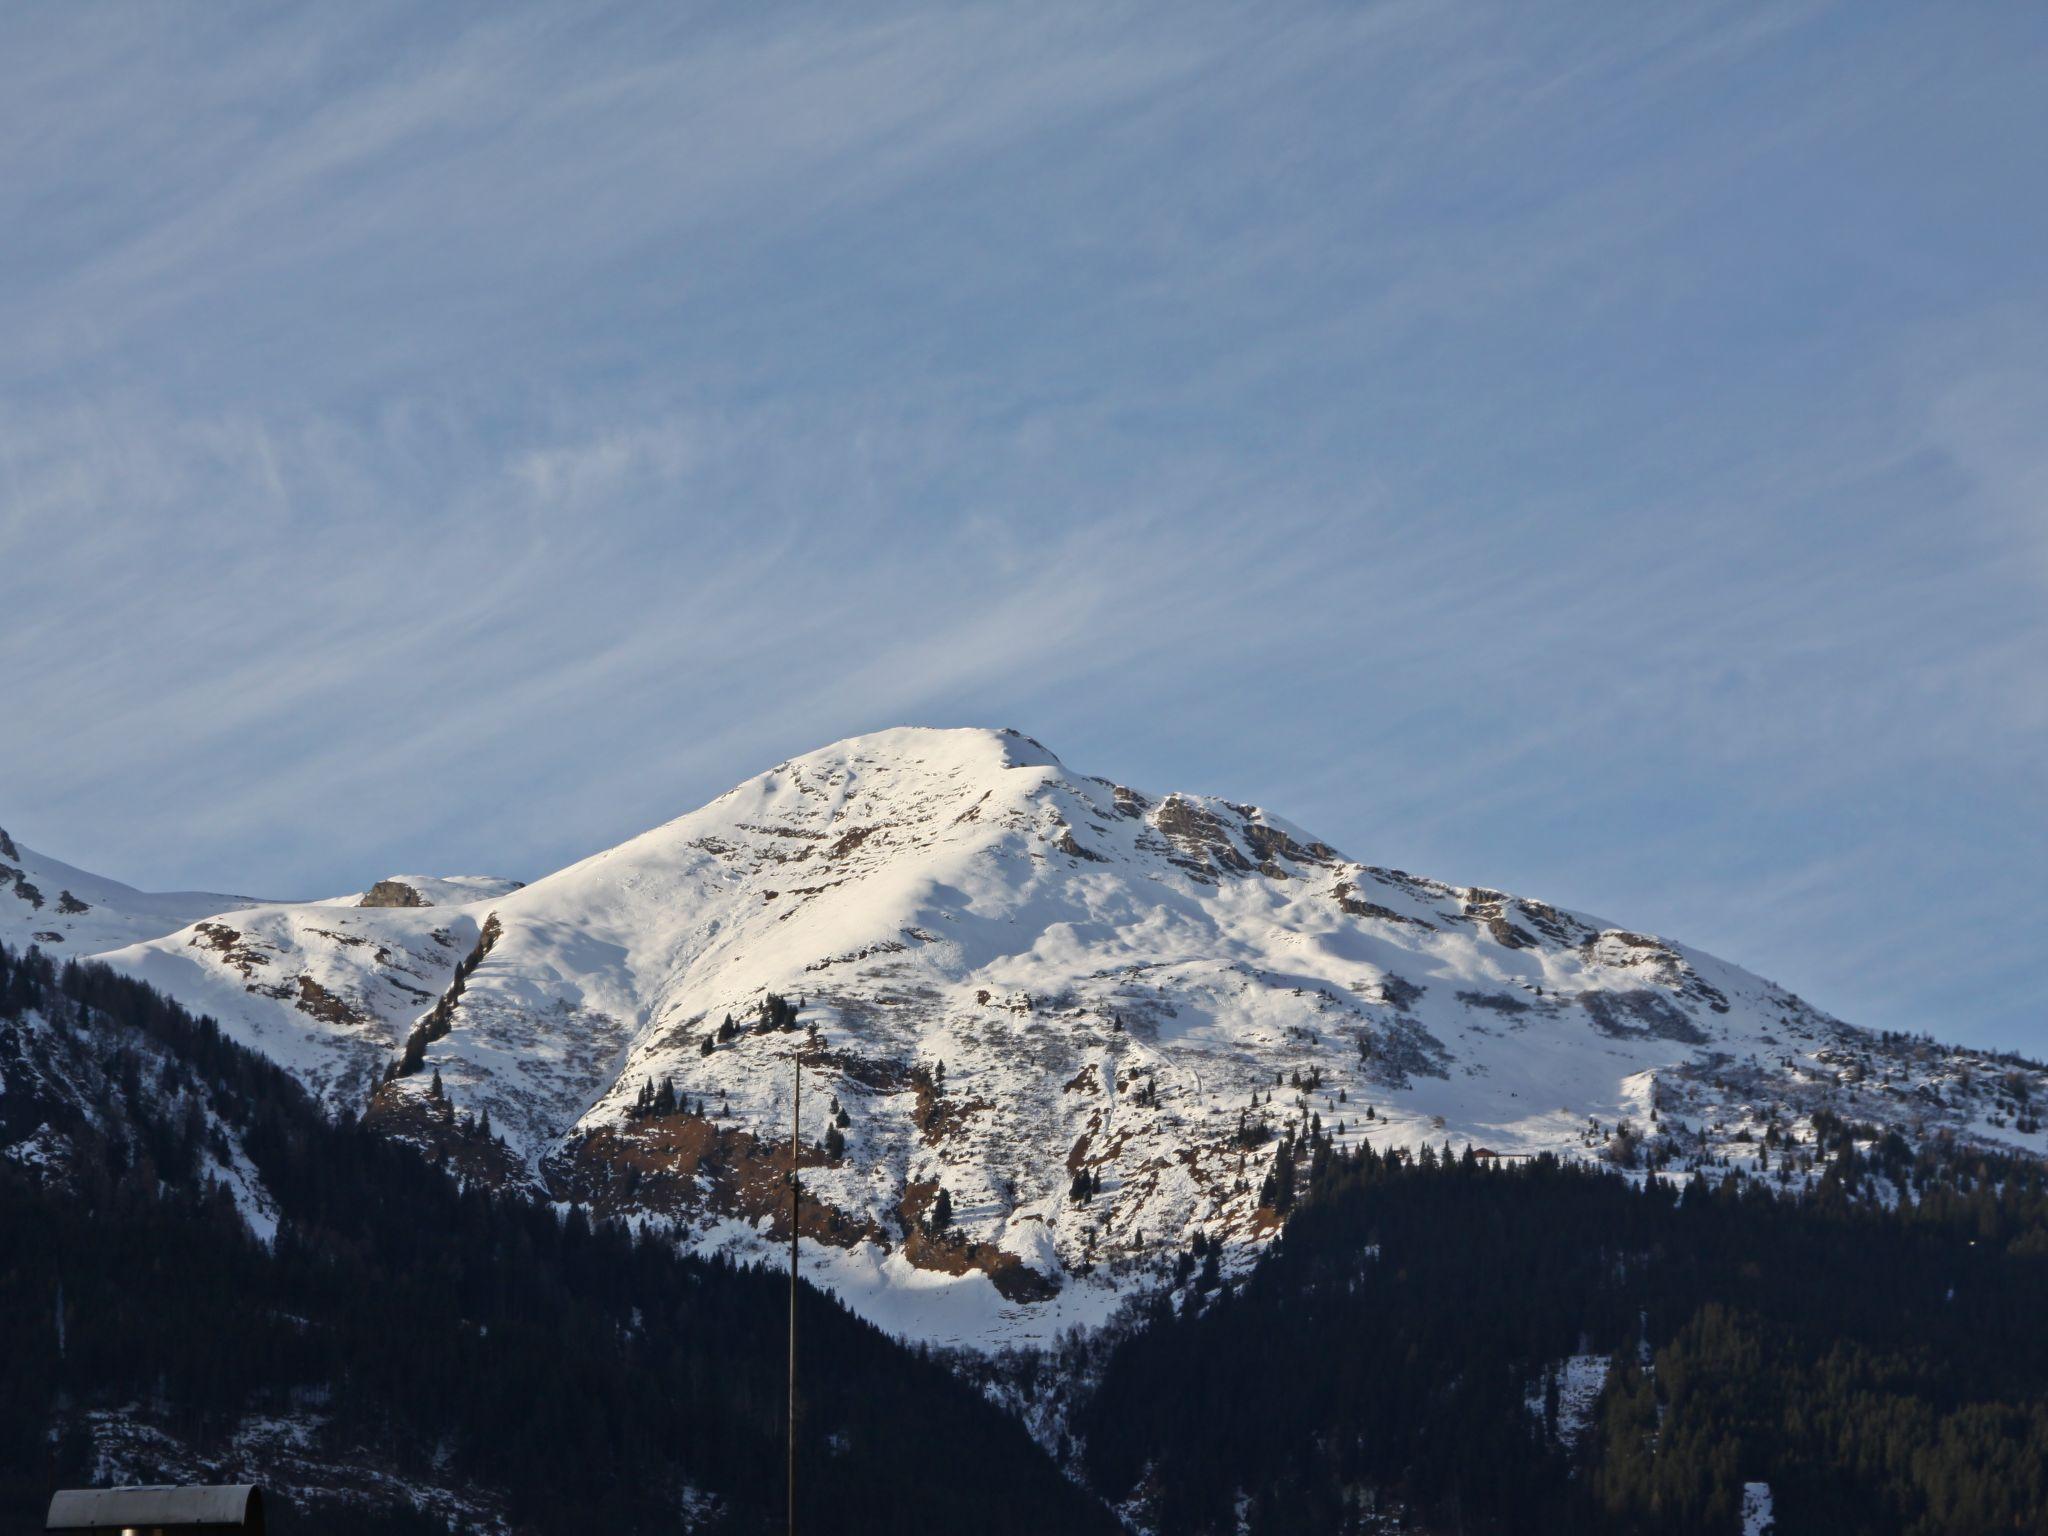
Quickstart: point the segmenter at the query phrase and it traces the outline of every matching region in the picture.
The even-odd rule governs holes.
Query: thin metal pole
[[[796,1498],[797,1478],[797,1378],[798,1224],[800,1189],[798,1167],[800,1131],[801,1071],[799,1043],[792,1051],[793,1087],[792,1127],[790,1161],[790,1241],[787,1460],[787,1515],[789,1536],[797,1536]]]

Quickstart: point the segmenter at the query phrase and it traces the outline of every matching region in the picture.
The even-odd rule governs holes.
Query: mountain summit
[[[357,1112],[480,1178],[523,1183],[601,1211],[664,1221],[689,1245],[771,1257],[784,1226],[792,1057],[806,1072],[803,1222],[819,1281],[895,1332],[981,1347],[1099,1321],[1203,1232],[1239,1265],[1278,1228],[1274,1142],[1309,1137],[1612,1157],[1628,1166],[1733,1163],[1797,1179],[1819,1115],[1918,1140],[1944,1134],[2044,1150],[2027,1106],[2048,1091],[2037,1069],[1849,1027],[1769,982],[1686,946],[1533,900],[1363,864],[1264,809],[1204,796],[1147,793],[1070,771],[1043,745],[1014,731],[899,729],[853,738],[777,765],[684,817],[524,887],[412,877],[380,883],[376,903],[265,904],[218,912],[105,955],[291,1069],[337,1110]]]

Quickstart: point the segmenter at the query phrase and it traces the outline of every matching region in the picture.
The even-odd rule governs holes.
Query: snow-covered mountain
[[[520,889],[394,878],[351,902],[239,906],[114,950],[105,958],[207,1014],[320,1091],[483,1177],[526,1181],[598,1209],[667,1220],[691,1244],[769,1255],[784,1224],[792,1055],[804,1065],[805,1227],[819,1280],[896,1332],[984,1347],[1100,1320],[1202,1229],[1242,1263],[1277,1226],[1259,1191],[1274,1153],[1259,1128],[1315,1118],[1341,1139],[1628,1156],[1753,1161],[1822,1112],[1913,1138],[1950,1134],[2048,1151],[2031,1110],[2048,1091],[2038,1069],[1849,1027],[1766,981],[1694,949],[1537,901],[1362,864],[1262,809],[1189,794],[1155,796],[1068,771],[1045,747],[1011,731],[900,729],[852,739],[776,766],[685,817]]]
[[[22,950],[33,943],[57,955],[86,955],[146,940],[177,930],[201,918],[258,904],[251,898],[207,892],[149,893],[90,873],[29,849],[0,829],[0,942]]]

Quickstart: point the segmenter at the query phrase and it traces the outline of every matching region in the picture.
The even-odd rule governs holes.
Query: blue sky
[[[401,869],[537,874],[680,813],[788,754],[893,722],[1017,724],[1090,773],[1259,801],[1371,861],[1544,897],[1714,949],[1861,1023],[2048,1051],[2038,890],[2048,846],[2048,11],[2036,6],[1210,5],[1163,7],[17,6],[0,29],[0,824],[45,851],[138,883],[317,895]]]

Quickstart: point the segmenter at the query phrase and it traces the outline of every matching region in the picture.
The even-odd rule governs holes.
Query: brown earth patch
[[[489,1189],[537,1189],[521,1159],[500,1141],[474,1132],[465,1132],[454,1104],[445,1098],[437,1100],[424,1093],[408,1091],[396,1081],[381,1084],[372,1095],[361,1123],[379,1134],[412,1146],[433,1161],[443,1164],[466,1180],[480,1183]]]
[[[681,1114],[596,1130],[550,1158],[544,1171],[553,1197],[581,1202],[603,1215],[642,1211],[684,1219],[707,1214],[729,1215],[758,1224],[765,1216],[768,1236],[786,1241],[789,1234],[789,1145],[765,1140],[744,1129],[720,1126],[707,1117]],[[803,1237],[845,1249],[866,1240],[888,1247],[888,1234],[869,1218],[850,1216],[806,1189],[799,1206],[799,1229]],[[798,1168],[832,1166],[820,1148],[803,1147]]]
[[[994,1107],[991,1101],[979,1097],[965,1098],[940,1092],[921,1068],[912,1068],[912,1083],[917,1095],[916,1122],[922,1131],[925,1144],[934,1146],[963,1131],[971,1117]]]
[[[917,1268],[959,1276],[974,1270],[981,1270],[1006,1300],[1019,1303],[1043,1301],[1057,1295],[1061,1287],[1057,1278],[1041,1274],[1024,1263],[1018,1256],[989,1243],[966,1240],[960,1233],[950,1233],[934,1236],[917,1227],[905,1238],[902,1251],[905,1258]]]
[[[924,1222],[940,1186],[936,1179],[908,1183],[896,1210],[905,1236],[901,1250],[906,1260],[920,1269],[957,1276],[980,1269],[1006,1300],[1023,1303],[1049,1299],[1060,1291],[1060,1282],[1029,1267],[1016,1255],[993,1244],[971,1240],[957,1230],[937,1235],[928,1231]]]
[[[1070,1150],[1066,1160],[1066,1166],[1069,1173],[1078,1173],[1088,1162],[1088,1154],[1095,1131],[1100,1128],[1101,1116],[1099,1110],[1091,1118],[1090,1128],[1079,1136]]]

